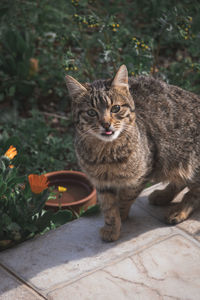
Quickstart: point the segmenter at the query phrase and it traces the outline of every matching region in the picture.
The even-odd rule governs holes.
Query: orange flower
[[[33,193],[38,194],[42,192],[44,192],[42,191],[48,188],[48,184],[49,182],[47,181],[47,177],[43,174],[44,175],[40,175],[30,174],[28,177],[29,182],[31,189]]]
[[[10,159],[12,159],[17,155],[17,151],[15,147],[14,147],[12,144],[6,152],[5,152],[4,156],[5,156]]]

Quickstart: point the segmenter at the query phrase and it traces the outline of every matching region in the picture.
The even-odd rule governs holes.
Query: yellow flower
[[[66,192],[67,190],[67,188],[62,186],[58,186],[58,191],[62,193],[62,192]]]
[[[139,41],[135,44],[140,45],[140,42]]]
[[[46,176],[44,174],[40,175],[30,174],[28,177],[29,182],[30,186],[32,192],[36,194],[40,194],[42,192],[49,187],[48,186],[49,183]]]
[[[118,30],[115,28],[113,28],[112,31],[116,32]]]
[[[112,27],[115,27],[115,24],[113,22]]]
[[[135,74],[135,72],[131,72],[131,75],[134,76]]]
[[[29,75],[32,76],[38,73],[39,69],[39,60],[35,58],[30,58],[29,63],[30,61],[30,64]]]
[[[159,69],[158,68],[154,66],[155,67],[151,67],[150,69],[150,73],[155,73],[159,72]]]
[[[5,152],[4,156],[5,156],[10,159],[12,159],[17,155],[17,151],[15,147],[14,147],[12,144],[6,152]]]
[[[115,26],[119,27],[121,25],[118,24]]]
[[[137,40],[136,37],[133,37],[132,40],[135,40],[133,41]]]

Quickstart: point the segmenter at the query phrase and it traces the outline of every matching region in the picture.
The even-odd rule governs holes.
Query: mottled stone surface
[[[2,267],[0,271],[0,300],[10,300],[39,299],[42,294],[44,299],[61,300],[73,299],[79,300],[114,299],[120,300],[127,299],[139,300],[164,299],[199,300],[200,290],[200,215],[197,211],[191,218],[176,226],[166,225],[164,217],[169,207],[156,207],[148,204],[148,195],[156,188],[162,189],[163,185],[159,184],[148,189],[143,192],[132,207],[129,220],[123,224],[121,236],[117,242],[111,243],[102,242],[99,235],[99,229],[104,223],[102,215],[79,219],[64,225],[59,228],[44,235],[28,241],[16,247],[0,253],[0,263]],[[12,275],[8,272],[4,269],[12,271]],[[28,284],[22,284],[22,281]]]
[[[19,281],[13,276],[7,272],[7,271],[0,267],[0,300],[40,300],[44,298],[38,295],[31,289]]]
[[[116,263],[102,269],[78,280],[71,284],[60,289],[53,291],[48,295],[48,299],[60,300],[62,299],[69,300],[73,299],[72,294],[78,300],[94,299],[99,300],[105,299],[109,300],[140,299],[144,300],[155,299],[167,299],[195,300],[199,299],[200,291],[200,249],[189,240],[180,235],[175,235],[144,250],[134,255],[128,257]]]
[[[90,218],[82,218],[77,221],[67,224],[54,231],[50,232],[44,236],[27,242],[13,249],[7,251],[0,254],[0,261],[18,274],[37,289],[42,291],[51,289],[58,284],[62,284],[67,281],[71,280],[84,273],[103,266],[107,263],[120,257],[130,252],[135,251],[148,244],[163,238],[168,235],[173,233],[173,229],[162,224],[147,213],[135,204],[132,208],[129,220],[122,226],[122,234],[120,240],[114,243],[106,243],[101,241],[99,234],[99,229],[103,224],[103,220],[102,216],[98,216]]]
[[[176,203],[181,201],[183,196],[187,191],[186,187],[173,201],[170,205],[162,207],[163,206],[158,206],[150,205],[148,199],[148,195],[153,191],[157,189],[162,189],[167,185],[159,184],[161,183],[158,184],[153,186],[145,190],[137,200],[138,205],[144,209],[148,212],[154,217],[161,221],[162,223],[166,224],[165,218],[166,214],[170,211],[171,207]],[[199,208],[186,220],[183,222],[176,225],[176,227],[177,227],[183,230],[193,236],[200,241],[200,208]]]
[[[163,190],[166,185],[167,184],[163,184],[159,183],[159,184],[154,185],[151,187],[144,190],[141,194],[136,203],[146,211],[152,215],[154,217],[163,223],[166,224],[165,217],[168,212],[173,204],[170,204],[166,206],[158,206],[149,204],[148,197],[154,190]],[[180,200],[181,196],[180,194],[177,198],[176,202]]]

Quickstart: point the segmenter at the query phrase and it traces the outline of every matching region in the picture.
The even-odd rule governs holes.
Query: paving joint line
[[[23,284],[24,285],[33,292],[37,294],[39,296],[46,300],[47,298],[41,293],[26,281],[20,277],[13,271],[9,269],[10,268],[6,266],[0,262],[0,267],[4,270],[10,275],[15,278],[18,282]]]

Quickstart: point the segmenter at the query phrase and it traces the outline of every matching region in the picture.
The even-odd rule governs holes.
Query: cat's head
[[[92,135],[104,141],[109,142],[119,137],[121,134],[129,132],[132,125],[135,119],[135,115],[134,110],[135,110],[134,103],[129,91],[128,78],[128,74],[126,66],[122,65],[119,69],[116,75],[112,81],[104,81],[100,80],[90,84],[81,84],[72,77],[67,75],[66,78],[66,82],[69,93],[72,99],[72,107],[76,129],[82,134],[87,133],[88,135]]]

